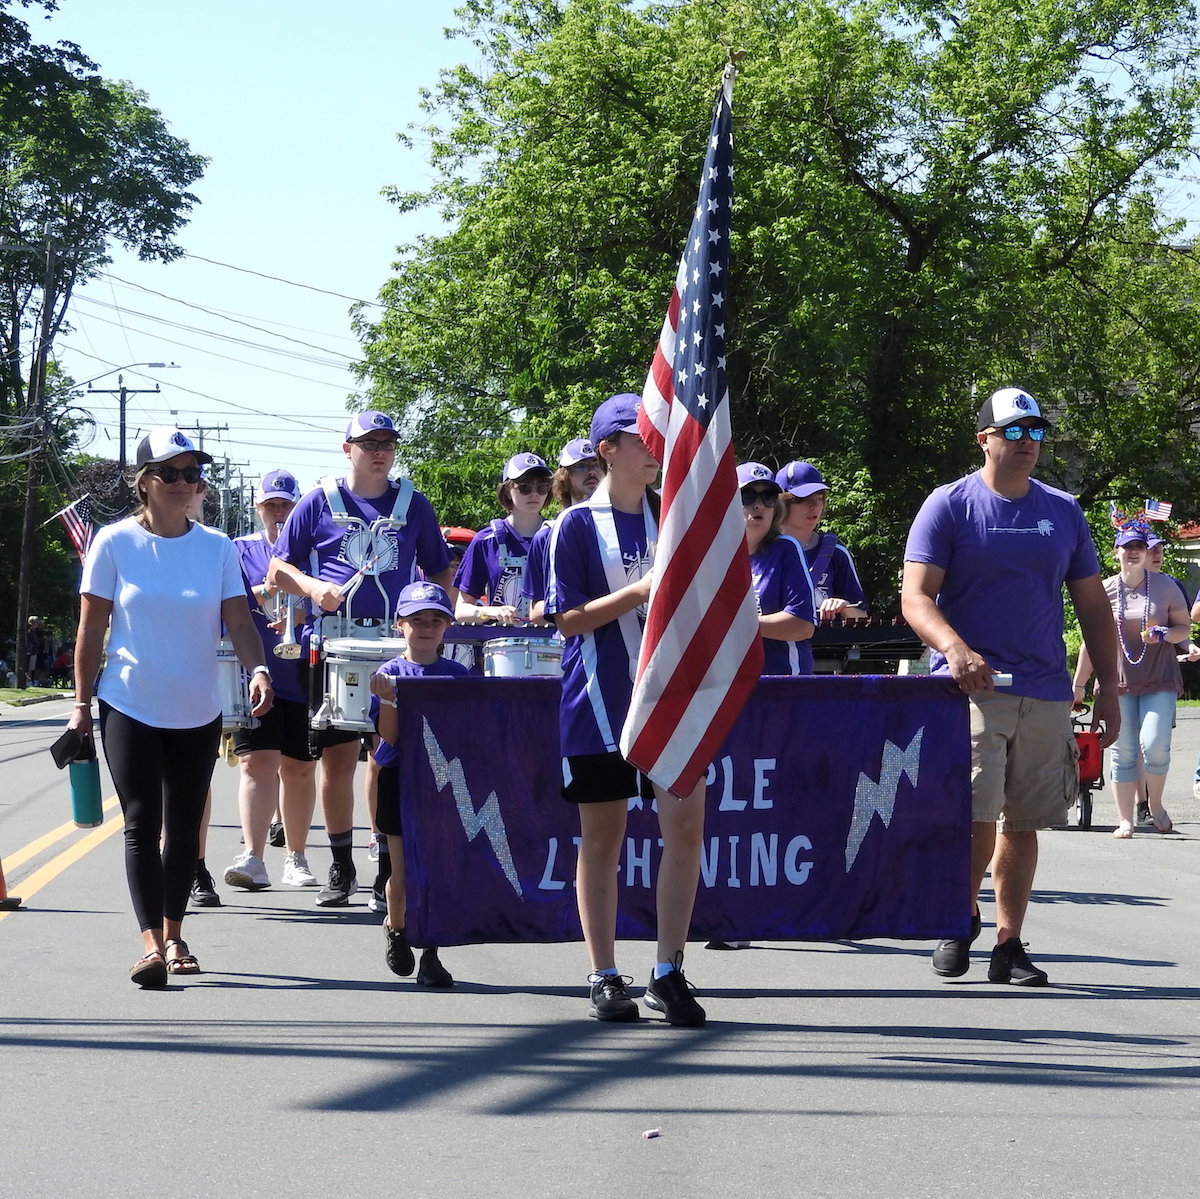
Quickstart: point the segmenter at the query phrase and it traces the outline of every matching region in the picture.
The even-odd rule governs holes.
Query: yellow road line
[[[7,873],[16,869],[61,839],[79,830],[73,821],[69,821],[13,853],[2,857],[3,864]],[[117,797],[112,796],[104,803],[103,810],[107,813],[118,805]]]
[[[118,814],[64,850],[29,876],[21,880],[15,889],[10,881],[8,889],[16,891],[24,903],[60,875],[71,865],[123,828],[124,822],[123,815]],[[12,915],[12,911],[0,911],[0,922]]]

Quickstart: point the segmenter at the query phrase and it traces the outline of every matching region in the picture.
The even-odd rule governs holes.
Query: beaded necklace
[[[1118,599],[1117,630],[1122,653],[1129,665],[1138,665],[1144,657],[1148,647],[1147,643],[1139,639],[1139,651],[1137,657],[1132,657],[1127,646],[1125,631],[1126,607],[1126,592],[1123,575],[1118,574]],[[1146,630],[1149,612],[1149,570],[1144,572],[1143,610],[1141,620],[1141,630]]]

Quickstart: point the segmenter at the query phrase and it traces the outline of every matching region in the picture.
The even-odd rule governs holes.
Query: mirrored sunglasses
[[[1018,424],[1014,424],[991,430],[993,432],[1001,434],[1005,440],[1012,442],[1020,441],[1026,434],[1033,442],[1042,442],[1046,433],[1045,427],[1028,427]]]

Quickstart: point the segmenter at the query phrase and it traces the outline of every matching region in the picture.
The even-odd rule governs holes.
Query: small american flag
[[[1165,521],[1170,518],[1173,506],[1172,502],[1165,502],[1149,499],[1145,502],[1144,511],[1145,517],[1150,520]]]
[[[93,507],[90,498],[85,495],[56,514],[64,526],[78,554],[80,561],[84,561],[93,533]]]
[[[651,595],[632,700],[621,738],[622,755],[660,786],[679,797],[687,796],[699,782],[758,679],[763,657],[731,436],[725,343],[727,316],[733,161],[731,108],[734,68],[727,68],[716,105],[695,214],[644,391],[638,424],[647,446],[663,464],[662,510]]]

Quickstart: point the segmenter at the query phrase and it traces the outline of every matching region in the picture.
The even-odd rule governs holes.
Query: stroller
[[[1078,786],[1075,806],[1076,826],[1087,829],[1091,827],[1093,810],[1093,793],[1104,788],[1102,751],[1100,747],[1100,733],[1089,729],[1090,706],[1082,704],[1072,711],[1072,723],[1075,739],[1079,749],[1078,770]]]

